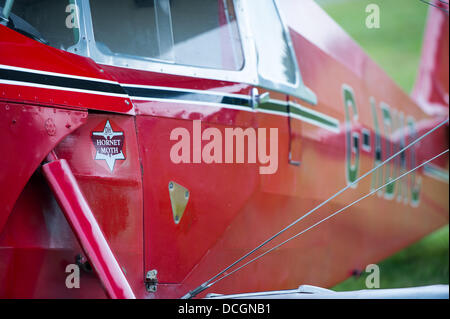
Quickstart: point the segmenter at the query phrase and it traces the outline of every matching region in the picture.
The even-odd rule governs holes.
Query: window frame
[[[205,78],[210,79],[217,79],[229,81],[242,82],[243,79],[251,84],[256,84],[255,76],[256,72],[255,67],[249,61],[255,61],[255,53],[251,46],[251,42],[246,40],[249,37],[246,31],[249,27],[241,27],[240,22],[243,14],[241,4],[242,0],[234,0],[235,10],[237,17],[244,60],[243,67],[239,70],[228,70],[178,64],[168,61],[158,59],[120,54],[109,55],[102,52],[96,47],[93,25],[89,0],[74,0],[79,7],[80,16],[79,20],[80,24],[80,42],[67,51],[89,57],[99,64],[108,65],[127,68],[154,72]]]
[[[295,70],[295,83],[285,82],[276,82],[268,78],[266,78],[260,74],[258,64],[256,66],[258,77],[258,86],[263,88],[280,92],[300,99],[314,105],[317,105],[317,97],[314,92],[305,85],[303,81],[298,63],[297,57],[286,21],[279,8],[278,0],[272,0],[283,31],[284,37],[291,56],[293,60],[292,62]],[[245,9],[248,14],[252,13],[250,9]],[[256,49],[256,43],[254,43],[255,51]],[[256,1],[254,0],[246,0],[249,1]],[[254,39],[253,35],[251,39]]]
[[[73,0],[79,9],[79,42],[66,51],[92,58],[97,64],[108,65],[145,71],[218,80],[248,84],[283,93],[298,98],[311,104],[317,104],[317,98],[313,91],[304,85],[288,28],[278,7],[277,0],[273,0],[281,23],[287,44],[292,56],[295,69],[295,83],[281,83],[272,81],[261,76],[258,71],[256,46],[250,25],[249,16],[251,12],[245,4],[247,0],[233,0],[244,59],[243,67],[239,70],[227,70],[177,64],[159,59],[122,55],[117,54],[111,55],[105,54],[98,49],[95,40],[93,25],[89,0]]]

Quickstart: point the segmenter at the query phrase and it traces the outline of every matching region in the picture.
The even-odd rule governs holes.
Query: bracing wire
[[[390,184],[395,182],[405,176],[434,160],[443,155],[449,152],[449,148],[439,154],[424,162],[418,166],[405,173],[372,191],[356,200],[350,204],[338,210],[332,214],[314,224],[291,237],[254,258],[237,268],[214,281],[208,284],[207,288],[208,288],[236,272],[254,262],[262,257],[284,245],[290,241],[296,238],[310,230],[316,227],[327,220],[328,220],[352,206],[363,200],[368,197],[374,194],[378,191]]]
[[[212,277],[199,286],[182,297],[184,299],[189,299],[194,297],[201,292],[209,287],[209,284],[233,267],[254,253],[289,229],[314,212],[341,194],[348,189],[354,186],[360,181],[384,165],[388,162],[414,145],[450,121],[448,118],[406,146],[402,149],[385,160],[358,178],[354,181],[343,188],[333,195],[287,226],[238,259],[234,262]]]
[[[438,9],[442,11],[448,16],[449,13],[447,9],[443,8],[428,1],[424,0],[418,0],[426,4]],[[440,2],[445,4],[448,5],[448,3],[444,1],[440,0],[439,0]]]

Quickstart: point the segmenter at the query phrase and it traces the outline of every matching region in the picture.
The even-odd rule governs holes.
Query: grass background
[[[315,0],[328,14],[354,38],[361,46],[394,80],[398,84],[407,92],[411,92],[416,76],[421,53],[422,41],[426,21],[428,6],[419,0]],[[377,4],[380,9],[380,29],[368,29],[365,24],[368,14],[365,10],[368,4]]]
[[[402,89],[409,93],[413,87],[416,77],[421,54],[422,41],[428,9],[427,5],[418,0],[315,0],[320,6],[357,41],[375,62],[379,64]],[[449,283],[449,225],[429,235],[418,242],[378,264],[380,268],[380,288],[396,288]],[[365,10],[366,6],[372,2],[380,6],[380,29],[368,29],[365,24],[367,14]],[[364,272],[360,277],[352,277],[332,288],[333,290],[340,291],[366,289],[365,282],[367,276]]]

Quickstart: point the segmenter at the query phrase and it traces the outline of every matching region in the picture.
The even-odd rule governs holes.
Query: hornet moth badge
[[[114,131],[109,120],[107,120],[105,125],[102,131],[93,131],[91,137],[95,147],[96,151],[95,160],[104,160],[108,166],[111,172],[113,172],[115,166],[116,160],[126,160],[123,150],[124,143],[125,137],[123,131]]]

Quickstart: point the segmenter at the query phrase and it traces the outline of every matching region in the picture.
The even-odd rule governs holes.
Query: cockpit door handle
[[[253,88],[251,92],[251,104],[252,108],[257,108],[259,105],[267,103],[270,101],[270,92],[265,92],[261,94],[259,94],[259,92],[257,88]]]

